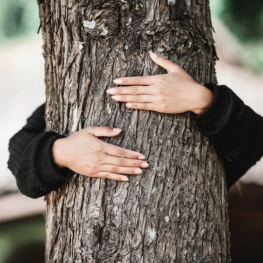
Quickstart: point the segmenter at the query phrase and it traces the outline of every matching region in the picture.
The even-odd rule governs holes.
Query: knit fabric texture
[[[10,139],[9,148],[10,156],[8,162],[8,167],[12,172],[16,178],[17,185],[22,194],[32,198],[37,198],[47,194],[57,189],[71,177],[72,173],[69,169],[64,168],[62,169],[57,167],[53,161],[52,154],[52,148],[53,142],[59,138],[65,137],[53,132],[45,132],[45,122],[44,117],[45,105],[43,105],[38,108],[28,120],[26,125],[16,134]]]
[[[199,115],[191,114],[192,118],[196,121],[203,135],[207,136],[217,149],[223,160],[226,173],[226,179],[228,188],[232,186],[242,175],[262,157],[263,153],[263,118],[257,114],[242,101],[232,90],[225,86],[217,86],[213,84],[204,85],[214,93],[214,97],[211,105],[206,111]],[[73,173],[67,168],[61,169],[54,164],[52,156],[52,146],[55,140],[64,136],[51,132],[45,132],[45,122],[44,118],[45,104],[41,105],[28,120],[26,125],[16,134],[10,140],[9,146],[10,158],[9,156],[8,166],[16,178],[17,184],[19,189],[23,194],[33,198],[37,198],[57,189],[69,179]]]
[[[263,118],[254,112],[250,107],[246,106],[240,98],[230,89],[226,86],[217,86],[213,84],[206,84],[205,86],[213,92],[214,96],[211,106],[203,113],[197,116],[192,115],[197,122],[200,130],[202,134],[208,137],[210,141],[216,148],[223,160],[225,168],[227,185],[229,189],[240,177],[246,173],[248,169],[261,159],[263,152]]]

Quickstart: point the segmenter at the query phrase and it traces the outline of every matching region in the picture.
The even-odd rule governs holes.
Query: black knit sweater
[[[216,86],[211,84],[204,85],[211,90],[214,94],[213,102],[209,108],[203,113],[199,115],[192,114],[192,118],[197,121],[201,132],[213,143],[222,157],[225,166],[227,183],[228,187],[235,183],[242,175],[262,157],[263,153],[263,118],[257,114],[240,100],[230,89],[225,86]],[[71,177],[72,173],[69,169],[60,169],[53,162],[51,150],[53,142],[57,139],[63,137],[53,132],[44,132],[45,128],[44,111],[45,105],[41,105],[27,121],[27,124],[16,134],[11,139],[9,145],[10,159],[9,157],[8,166],[11,171],[15,175],[18,187],[22,193],[30,197],[35,198],[45,195],[58,188]]]

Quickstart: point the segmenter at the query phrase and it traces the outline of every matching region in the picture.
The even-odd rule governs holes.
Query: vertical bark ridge
[[[216,56],[213,42],[208,0],[180,0],[173,6],[167,6],[167,0],[55,0],[45,0],[40,3],[40,15],[43,32],[45,61],[47,102],[46,117],[48,129],[68,135],[83,127],[106,125],[122,128],[124,132],[119,136],[105,141],[144,153],[151,167],[141,176],[130,176],[129,184],[101,179],[85,178],[76,174],[67,185],[47,196],[46,222],[47,226],[46,255],[46,262],[86,262],[90,263],[127,262],[135,263],[170,262],[230,262],[228,243],[228,222],[224,170],[214,148],[200,134],[195,124],[190,119],[189,114],[173,115],[160,114],[153,112],[127,110],[124,104],[114,102],[106,94],[106,90],[113,86],[113,79],[126,76],[160,74],[164,71],[152,63],[147,52],[152,50],[165,56],[180,65],[200,83],[216,81],[214,65]]]

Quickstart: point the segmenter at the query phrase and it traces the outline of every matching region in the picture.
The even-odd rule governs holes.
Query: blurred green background
[[[32,34],[36,34],[39,24],[37,0],[0,0],[0,44],[3,44],[12,39],[20,38],[21,37]]]
[[[244,56],[243,60],[247,61],[247,65],[253,69],[258,71],[263,70],[263,5],[261,0],[210,0],[212,14],[223,20],[236,37],[240,40],[246,51],[242,56]],[[0,0],[0,45],[2,45],[8,41],[29,35],[36,34],[39,24],[37,0]]]
[[[243,0],[210,0],[212,15],[214,15],[221,19],[228,27],[233,34],[237,37],[242,44],[245,49],[242,60],[252,69],[256,71],[263,71],[263,4],[262,0],[249,0],[251,1]]]
[[[244,53],[239,55],[246,66],[255,71],[262,72],[263,68],[263,7],[262,0],[210,0],[212,13],[212,16],[216,16],[222,20],[229,28],[233,35],[238,38],[244,48]],[[37,0],[0,0],[0,49],[5,47],[13,42],[36,35],[39,27],[39,22]],[[15,251],[19,246],[33,243],[37,245],[40,241],[43,247],[44,241],[44,220],[42,215],[35,217],[31,217],[0,224],[0,263],[7,263],[6,258],[9,255],[15,255]],[[21,261],[13,261],[18,263]],[[32,260],[27,262],[34,262]]]

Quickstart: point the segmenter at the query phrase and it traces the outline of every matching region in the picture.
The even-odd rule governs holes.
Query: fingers
[[[153,85],[155,83],[156,77],[157,76],[139,76],[135,77],[128,77],[116,79],[113,82],[117,84],[124,85],[124,86],[127,85],[129,86],[134,85]]]
[[[98,173],[96,177],[100,178],[113,180],[126,182],[129,181],[128,177],[124,175],[108,172],[102,172]]]
[[[124,174],[137,175],[142,174],[142,170],[140,168],[134,167],[123,167],[115,165],[103,165],[100,167],[102,172],[108,172],[118,174]]]
[[[138,160],[134,159],[134,160],[126,158],[121,157],[117,157],[109,155],[106,158],[105,156],[104,164],[107,164],[122,167],[131,167],[144,168],[148,168],[149,166],[150,165],[146,162],[142,160]]]
[[[155,90],[149,87],[141,86],[131,86],[129,87],[121,87],[111,88],[106,91],[108,94],[113,95],[125,94],[134,95],[140,94],[144,95],[148,95],[153,94]]]
[[[97,137],[113,137],[118,135],[121,131],[121,129],[117,128],[113,128],[106,126],[96,127],[92,127],[92,126],[84,129],[86,132]]]
[[[156,54],[150,51],[150,56],[153,61],[157,64],[163,68],[167,70],[168,73],[174,72],[177,71],[179,71],[177,70],[182,68],[178,65],[161,56],[159,56]]]
[[[145,156],[143,154],[129,150],[116,146],[115,146],[111,144],[105,143],[105,150],[108,155],[116,156],[124,158],[137,159],[141,160],[145,160]],[[129,165],[132,166],[138,166],[136,165]]]
[[[114,101],[129,102],[154,102],[154,96],[150,95],[114,95],[116,96],[112,96],[112,99],[116,100]]]
[[[159,110],[160,110],[158,105],[154,103],[140,102],[141,103],[132,102],[134,103],[128,102],[130,103],[126,103],[126,106],[131,109],[144,110],[151,111],[155,111],[159,112]]]

